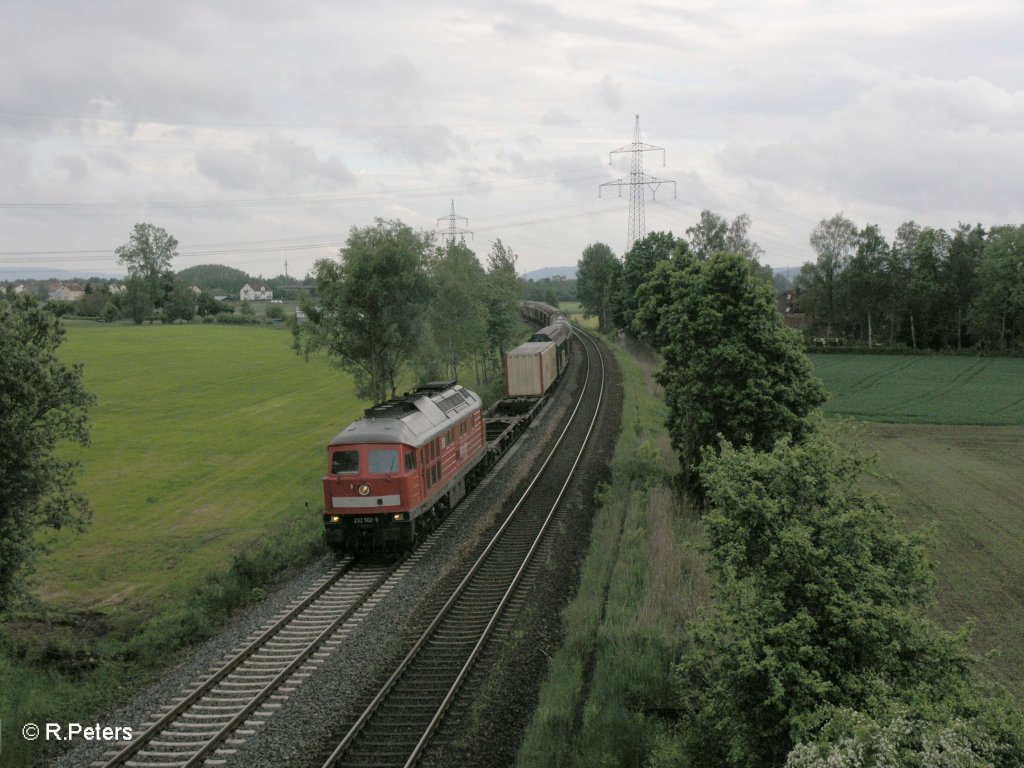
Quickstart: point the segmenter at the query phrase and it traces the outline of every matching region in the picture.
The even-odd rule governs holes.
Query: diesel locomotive
[[[323,480],[325,542],[335,549],[362,550],[387,547],[412,548],[464,497],[467,491],[508,443],[507,434],[488,443],[488,429],[479,396],[454,381],[427,382],[406,394],[364,410],[364,416],[341,431],[328,444],[328,470]],[[571,328],[566,316],[553,307],[535,302],[520,302],[524,317],[544,325],[530,340],[505,355],[507,396],[517,402],[545,397],[568,363]],[[496,416],[491,430],[496,436],[505,431]]]

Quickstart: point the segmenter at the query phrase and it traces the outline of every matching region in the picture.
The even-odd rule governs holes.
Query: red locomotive
[[[363,550],[386,546],[410,548],[434,528],[442,516],[459,502],[477,479],[526,426],[553,385],[567,366],[571,327],[566,317],[557,309],[538,302],[520,302],[521,311],[529,319],[544,326],[528,342],[509,352],[505,361],[508,398],[492,407],[485,422],[480,397],[451,380],[422,384],[412,392],[365,410],[363,418],[354,422],[336,436],[329,445],[328,473],[323,477],[325,542],[336,549]]]
[[[335,548],[362,549],[385,545],[411,547],[435,526],[439,519],[465,495],[467,483],[487,452],[480,397],[452,380],[419,385],[413,392],[367,409],[363,418],[352,423],[329,443],[329,473],[323,478],[325,541]]]

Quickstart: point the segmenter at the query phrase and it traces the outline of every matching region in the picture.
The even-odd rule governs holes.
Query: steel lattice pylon
[[[448,216],[436,219],[439,225],[444,221],[449,222],[446,229],[438,229],[437,231],[443,233],[449,246],[454,245],[458,235],[463,243],[467,234],[469,234],[472,240],[473,233],[466,229],[462,229],[455,226],[458,220],[464,221],[468,226],[468,218],[455,215],[454,202],[452,199],[450,213]]]
[[[636,116],[633,142],[610,152],[609,164],[612,163],[612,154],[632,153],[630,174],[628,179],[622,178],[601,184],[599,188],[599,198],[603,187],[614,186],[619,187],[619,193],[621,197],[621,187],[630,186],[630,199],[626,251],[630,250],[635,242],[643,238],[646,234],[644,209],[645,201],[645,188],[651,188],[653,198],[658,188],[663,184],[672,183],[674,198],[676,194],[676,181],[657,178],[645,173],[643,169],[643,153],[650,151],[661,151],[663,155],[663,166],[665,162],[665,149],[641,142],[639,115]]]

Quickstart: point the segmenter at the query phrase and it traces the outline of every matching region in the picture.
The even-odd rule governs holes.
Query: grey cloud
[[[320,158],[312,147],[299,143],[275,133],[265,140],[258,142],[249,150],[201,150],[195,154],[195,164],[200,173],[226,188],[271,190],[296,189],[311,183],[323,187],[352,184],[356,178],[340,159],[334,156]]]
[[[391,126],[375,128],[367,134],[381,152],[405,158],[419,164],[424,164],[445,162],[455,157],[457,148],[462,149],[466,148],[463,142],[458,141],[449,129],[443,126]]]
[[[89,170],[88,165],[84,159],[77,155],[65,155],[57,160],[57,164],[67,175],[67,180],[73,184],[83,180],[89,176]]]
[[[1024,93],[1011,93],[975,77],[953,82],[924,78],[887,80],[807,131],[784,140],[730,144],[720,155],[720,162],[727,170],[780,184],[809,188],[837,199],[860,199],[893,208],[985,214],[1020,215],[1016,181],[1024,175],[1024,158],[1018,150],[1024,137]]]
[[[599,96],[602,102],[610,111],[615,112],[619,111],[622,107],[623,103],[623,98],[621,90],[618,85],[607,73],[601,81],[598,90]]]

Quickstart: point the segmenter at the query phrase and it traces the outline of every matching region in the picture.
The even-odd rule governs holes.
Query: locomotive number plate
[[[353,517],[352,520],[353,524],[359,525],[374,524],[378,524],[382,519],[378,516],[361,516],[359,517]]]

